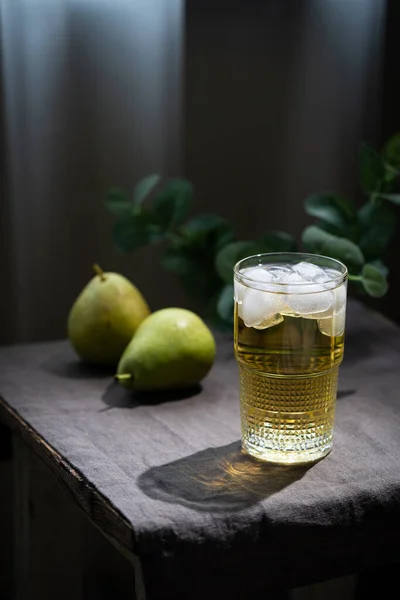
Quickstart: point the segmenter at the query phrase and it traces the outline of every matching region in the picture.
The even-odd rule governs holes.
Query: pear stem
[[[97,263],[93,265],[93,268],[96,274],[100,277],[101,281],[105,281],[106,279],[104,272],[98,264]]]
[[[129,380],[133,378],[132,374],[126,373],[122,373],[124,374],[117,374],[113,377],[119,381],[124,381]]]

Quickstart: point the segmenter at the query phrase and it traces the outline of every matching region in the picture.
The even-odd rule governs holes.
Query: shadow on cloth
[[[68,361],[64,354],[56,355],[45,361],[40,367],[47,372],[62,378],[81,379],[95,379],[108,378],[113,376],[115,372],[115,367],[94,365],[75,358],[68,358]]]
[[[356,390],[355,389],[352,389],[348,390],[338,390],[337,395],[337,399],[339,400],[348,396],[354,395],[356,392]]]
[[[204,450],[179,460],[160,466],[151,468],[139,476],[138,483],[143,492],[151,498],[171,503],[177,503],[195,510],[212,512],[239,511],[251,506],[278,492],[303,476],[312,465],[292,467],[268,464],[252,458],[241,451],[240,440],[225,446]]]
[[[157,405],[162,403],[186,399],[194,396],[200,393],[202,389],[201,385],[194,386],[189,389],[147,392],[132,392],[124,388],[117,382],[113,381],[107,388],[102,396],[102,401],[106,404],[106,408],[103,408],[102,411],[114,408],[133,408],[146,405]]]

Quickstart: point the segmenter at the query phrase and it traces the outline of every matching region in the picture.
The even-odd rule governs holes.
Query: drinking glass
[[[343,359],[347,288],[347,267],[340,262],[325,256],[294,252],[261,254],[243,259],[236,264],[234,270],[234,348],[239,370],[242,440],[242,447],[245,452],[262,460],[283,464],[301,464],[318,460],[327,455],[332,448],[339,365]]]

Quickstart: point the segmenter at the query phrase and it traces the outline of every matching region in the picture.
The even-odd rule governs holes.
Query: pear
[[[146,300],[138,289],[130,281],[120,274],[112,272],[103,272],[98,265],[94,265],[96,274],[81,292],[74,303],[69,314],[67,327],[69,340],[78,355],[86,361],[102,365],[116,366],[125,348],[128,344],[139,325],[151,312]]]
[[[216,346],[213,334],[201,318],[190,310],[170,307],[161,309],[152,313],[138,328],[132,340],[126,348],[118,364],[116,379],[129,390],[145,391],[188,388],[197,384],[207,375],[213,364],[216,353]]]

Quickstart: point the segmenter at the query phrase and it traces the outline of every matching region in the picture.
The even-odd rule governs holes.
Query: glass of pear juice
[[[339,365],[343,359],[347,290],[347,269],[345,265],[328,257],[297,252],[261,254],[240,260],[234,267],[234,348],[239,370],[242,442],[243,451],[261,460],[289,465],[313,462],[325,457],[332,448]]]

